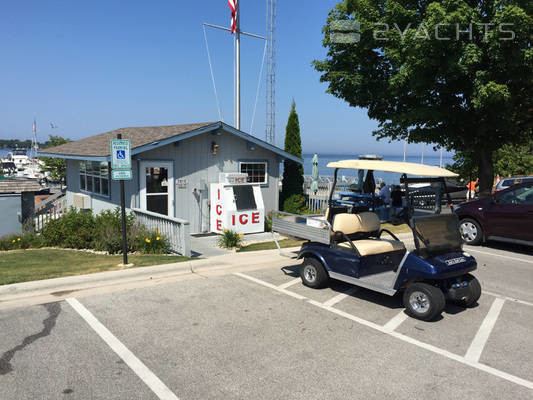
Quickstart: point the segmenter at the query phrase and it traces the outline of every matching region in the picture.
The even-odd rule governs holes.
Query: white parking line
[[[504,299],[509,301],[518,303],[530,306],[533,306],[533,303],[526,301],[514,298],[491,292],[483,290],[483,293],[488,295]]]
[[[66,301],[88,324],[104,341],[137,375],[156,395],[160,400],[179,400],[177,396],[140,360],[121,342],[87,309],[75,298],[67,298]]]
[[[503,306],[505,300],[500,298],[496,298],[476,334],[465,355],[465,359],[475,362],[478,362],[484,348],[492,330],[493,330],[495,324]]]
[[[402,308],[402,311],[395,316],[390,320],[383,326],[384,330],[388,332],[391,332],[398,328],[405,320],[409,318],[409,317]]]
[[[233,274],[243,278],[254,282],[272,289],[298,299],[301,300],[307,299],[306,297],[279,287],[269,283],[253,277],[242,273],[236,272]]]
[[[354,286],[345,291],[344,292],[337,295],[323,303],[324,306],[330,307],[338,303],[347,297],[350,296],[356,292],[358,288]]]
[[[383,326],[371,322],[314,300],[307,300],[308,303],[373,329],[419,347],[479,370],[483,371],[511,382],[533,390],[533,382],[527,380],[505,372],[475,361],[450,352],[432,345],[425,343],[395,331],[390,331]],[[259,284],[290,295],[296,294],[283,289],[280,289],[273,285],[253,277],[240,273],[233,273],[236,275],[255,282]],[[495,299],[497,301],[503,303],[504,299]]]
[[[517,257],[515,257],[504,255],[498,253],[494,253],[480,250],[473,248],[469,246],[464,246],[464,249],[468,251],[469,252],[471,251],[487,255],[499,257],[522,262],[527,263],[533,264],[533,260],[529,260]]]
[[[278,288],[283,289],[285,289],[298,283],[302,281],[301,280],[300,278],[297,278],[282,284],[278,286]]]

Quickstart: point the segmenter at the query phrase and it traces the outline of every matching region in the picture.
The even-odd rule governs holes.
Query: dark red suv
[[[455,208],[455,212],[459,217],[461,234],[466,244],[476,245],[488,240],[496,240],[533,246],[533,182],[514,185],[509,188],[494,194],[490,197],[465,203]]]

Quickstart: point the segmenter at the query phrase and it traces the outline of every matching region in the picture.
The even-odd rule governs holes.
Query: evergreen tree
[[[280,195],[280,206],[283,206],[285,200],[295,194],[303,195],[303,166],[295,161],[284,159],[283,182],[282,191]],[[289,153],[300,158],[302,157],[302,149],[298,116],[295,109],[295,103],[293,99],[286,129],[284,150]]]

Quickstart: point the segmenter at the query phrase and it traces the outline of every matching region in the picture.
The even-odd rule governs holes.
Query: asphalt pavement
[[[64,293],[53,302],[28,306],[23,303],[2,308],[0,312],[0,385],[3,399],[337,399],[355,398],[376,399],[533,399],[533,295],[529,288],[533,280],[533,256],[528,249],[499,246],[464,248],[478,259],[478,276],[484,291],[477,306],[467,309],[449,305],[437,321],[425,322],[406,317],[399,296],[390,297],[335,281],[327,289],[315,290],[302,286],[297,273],[298,261],[277,256],[251,255],[247,266],[199,270],[146,284]]]

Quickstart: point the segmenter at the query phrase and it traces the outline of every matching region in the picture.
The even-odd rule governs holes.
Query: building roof
[[[0,179],[0,193],[15,193],[30,192],[34,192],[42,190],[41,186],[36,180],[28,179]]]
[[[237,129],[223,122],[210,122],[163,126],[141,127],[134,127],[122,128],[88,137],[80,140],[70,142],[38,152],[40,156],[59,158],[100,161],[110,161],[110,140],[117,138],[117,134],[121,134],[123,139],[129,139],[131,143],[131,154],[133,155],[201,134],[221,130],[231,133],[241,138],[273,152],[284,158],[302,163],[303,160],[286,152],[271,144]]]

